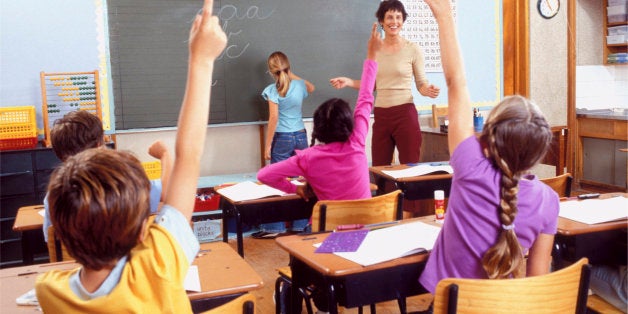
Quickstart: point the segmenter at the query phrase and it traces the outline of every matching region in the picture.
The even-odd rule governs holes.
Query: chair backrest
[[[434,313],[555,313],[586,313],[586,306],[589,283],[590,267],[587,258],[583,258],[568,267],[545,275],[513,279],[470,279],[448,278],[441,280],[437,285],[434,300]]]
[[[367,199],[355,200],[347,200],[319,201],[314,205],[312,215],[312,231],[334,230],[338,225],[347,224],[368,224],[398,220],[402,219],[403,214],[402,209],[402,204],[403,194],[400,190],[396,190],[389,193]]]
[[[56,236],[54,226],[50,226],[47,231],[48,235],[48,241],[47,245],[49,256],[50,262],[59,262],[65,260],[71,260],[73,259],[69,254],[64,246],[62,245],[60,240]]]
[[[438,118],[442,116],[447,116],[448,114],[448,107],[437,107],[434,103],[432,106],[432,121],[434,129],[439,127]]]
[[[255,306],[256,300],[255,296],[251,293],[246,293],[220,306],[219,306],[207,311],[201,313],[204,314],[216,314],[231,313],[235,314],[239,313],[246,314],[255,314]]]
[[[547,178],[540,179],[540,181],[548,185],[555,191],[556,191],[559,197],[570,197],[571,191],[572,177],[570,173],[565,173],[558,176]]]

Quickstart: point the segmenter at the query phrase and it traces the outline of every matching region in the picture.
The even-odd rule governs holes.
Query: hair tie
[[[508,230],[513,230],[515,228],[515,224],[513,223],[509,225],[505,225],[503,224],[501,225],[503,230],[510,231]]]

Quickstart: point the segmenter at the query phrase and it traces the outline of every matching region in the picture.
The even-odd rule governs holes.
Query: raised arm
[[[305,82],[306,86],[307,92],[310,93],[314,92],[315,88],[315,85],[310,82],[310,81],[303,79],[291,71],[289,73],[291,79],[294,80],[302,80]]]
[[[160,160],[161,164],[161,187],[162,187],[160,200],[161,199],[162,202],[165,198],[165,194],[168,186],[169,178],[171,174],[172,170],[172,162],[171,157],[166,145],[160,140],[153,143],[149,148],[148,153],[153,157]]]
[[[213,66],[215,60],[226,46],[227,37],[223,31],[216,16],[212,16],[213,0],[204,0],[202,15],[196,17],[191,28],[189,36],[189,53],[187,83],[184,97],[179,116],[175,148],[175,159],[172,173],[167,189],[165,203],[171,205],[181,211],[189,221],[193,211],[195,194],[199,175],[200,161],[206,136],[209,111],[209,105]]]
[[[424,0],[430,7],[437,22],[439,27],[439,36],[441,56],[441,61],[448,89],[449,116],[448,142],[450,154],[454,152],[456,147],[466,138],[473,135],[473,123],[471,103],[466,81],[462,57],[457,38],[452,10],[450,0]]]

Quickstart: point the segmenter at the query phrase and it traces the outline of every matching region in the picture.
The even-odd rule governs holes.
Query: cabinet
[[[628,44],[626,40],[628,37],[628,33],[624,34],[624,38],[622,43],[609,43],[607,35],[609,35],[608,31],[609,27],[628,27],[628,21],[626,21],[626,13],[625,15],[626,8],[623,9],[624,14],[620,15],[614,15],[618,18],[610,20],[607,14],[607,9],[609,6],[609,0],[605,0],[604,3],[605,4],[603,21],[604,21],[603,34],[604,41],[603,42],[603,63],[605,64],[628,65],[626,62],[621,63],[609,62],[609,54],[624,53],[628,53]],[[628,6],[628,3],[619,1],[618,3],[623,3],[624,6]],[[613,7],[617,7],[615,2],[612,2]]]
[[[45,196],[49,178],[53,170],[60,162],[51,148],[38,147],[33,149],[4,151],[0,152],[0,267],[9,267],[21,265],[22,261],[22,234],[12,230],[17,211],[23,206],[42,204]],[[43,255],[42,259],[47,259],[47,251],[42,232],[33,232],[32,249],[36,256]]]

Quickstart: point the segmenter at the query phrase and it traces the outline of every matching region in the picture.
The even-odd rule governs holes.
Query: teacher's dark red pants
[[[371,149],[372,153],[372,165],[375,166],[387,165],[391,164],[395,147],[396,145],[399,155],[399,162],[402,164],[419,162],[420,150],[422,139],[418,117],[418,113],[413,102],[387,108],[374,107],[374,119]]]

